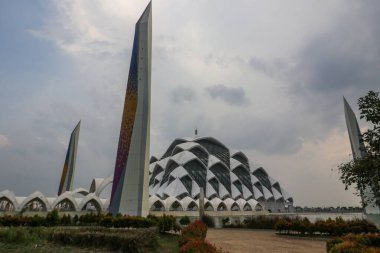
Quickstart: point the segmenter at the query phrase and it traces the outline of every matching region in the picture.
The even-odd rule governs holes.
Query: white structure
[[[365,156],[365,149],[363,141],[361,132],[355,115],[352,109],[344,97],[343,98],[346,123],[350,141],[352,153],[353,155],[353,159],[359,159]],[[380,209],[375,200],[370,202],[369,202],[365,208],[365,214],[380,214]],[[362,194],[368,197],[373,198],[373,193],[369,186],[368,186]]]
[[[200,188],[205,189],[205,211],[259,211],[263,209],[272,212],[283,212],[292,211],[293,199],[280,185],[277,181],[270,177],[262,167],[254,169],[244,152],[231,152],[227,147],[217,140],[211,137],[202,137],[200,138],[192,138],[176,139],[161,158],[152,157],[149,169],[150,176],[149,187],[151,211],[184,211],[197,210],[199,205]]]
[[[68,148],[64,165],[61,178],[60,183],[58,190],[58,195],[60,195],[66,191],[71,191],[72,189],[75,169],[77,153],[77,148],[79,139],[80,127],[81,122],[79,120],[79,122],[71,134]]]
[[[151,60],[152,24],[151,3],[149,3],[144,12],[136,24],[134,41],[126,94],[122,120],[117,154],[114,173],[110,205],[110,210],[114,215],[118,213],[132,215],[147,216],[149,211],[148,202],[148,175],[149,159],[150,137],[150,97],[151,75]]]

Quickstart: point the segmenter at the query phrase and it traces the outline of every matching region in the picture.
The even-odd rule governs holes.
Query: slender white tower
[[[136,24],[135,29],[135,34],[126,93],[117,154],[115,166],[114,175],[110,204],[110,210],[114,215],[118,213],[133,215],[144,216],[148,215],[148,200],[149,196],[148,181],[149,174],[150,122],[151,55],[152,33],[152,24],[151,3],[149,3],[144,12]]]
[[[365,156],[365,149],[363,141],[361,132],[355,115],[352,109],[344,97],[343,98],[346,123],[350,141],[353,159],[359,159]],[[380,214],[380,208],[376,205],[375,201],[370,201],[365,208],[365,214]],[[373,193],[369,186],[361,194],[365,196],[373,198]]]
[[[77,151],[77,147],[79,138],[80,128],[80,122],[81,124],[80,120],[79,122],[71,134],[70,140],[68,148],[66,155],[64,166],[62,172],[60,183],[58,191],[58,196],[65,192],[66,191],[71,191],[72,189],[76,161]]]

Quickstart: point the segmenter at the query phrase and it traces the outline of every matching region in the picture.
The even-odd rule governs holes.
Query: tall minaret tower
[[[151,77],[152,13],[151,3],[149,3],[135,26],[135,33],[128,80],[118,146],[111,197],[110,204],[110,211],[115,215],[119,213],[130,215],[147,216],[149,211],[148,203],[149,193],[148,184],[149,170],[150,127]]]

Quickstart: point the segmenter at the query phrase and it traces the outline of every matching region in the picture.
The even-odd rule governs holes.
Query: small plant
[[[191,223],[189,222],[191,222],[189,217],[188,216],[184,216],[180,218],[179,223],[182,225],[187,225]]]
[[[48,212],[48,213],[46,217],[46,225],[49,226],[54,226],[58,225],[60,220],[58,210],[56,209],[52,210],[54,211]]]

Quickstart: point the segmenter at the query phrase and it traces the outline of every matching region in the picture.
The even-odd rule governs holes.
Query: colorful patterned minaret
[[[58,191],[58,196],[65,192],[66,191],[71,191],[72,189],[76,161],[77,151],[78,142],[79,138],[80,126],[81,122],[79,120],[79,122],[71,134],[70,140],[62,173],[62,174]]]
[[[151,76],[151,58],[152,24],[151,3],[149,3],[144,12],[136,24],[135,29],[135,34],[126,93],[118,146],[111,197],[110,204],[110,210],[114,215],[118,213],[133,215],[146,216],[148,213],[148,200],[149,194],[148,190],[150,134],[150,98]]]

